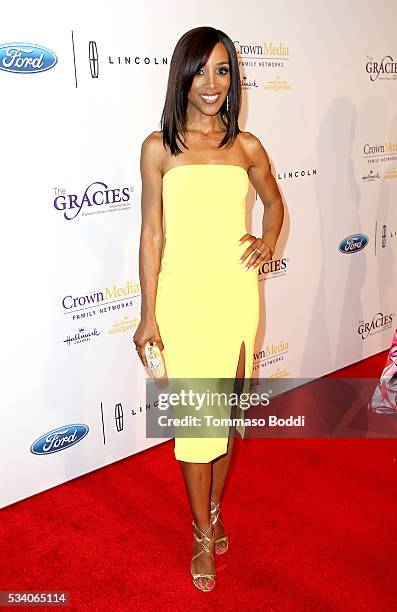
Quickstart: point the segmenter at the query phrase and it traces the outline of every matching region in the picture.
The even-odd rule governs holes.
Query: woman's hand
[[[144,349],[147,342],[151,341],[156,343],[161,351],[165,348],[161,339],[160,332],[156,320],[152,318],[142,318],[137,328],[133,338],[138,355],[143,365],[148,368],[147,362]]]
[[[257,267],[263,263],[272,259],[274,251],[274,247],[269,246],[263,238],[257,238],[250,234],[245,234],[237,243],[241,244],[249,239],[250,244],[239,260],[244,266],[244,270]],[[248,261],[244,261],[250,256],[251,256]]]

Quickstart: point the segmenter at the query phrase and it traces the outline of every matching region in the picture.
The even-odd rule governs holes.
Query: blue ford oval
[[[365,248],[369,241],[368,235],[363,234],[355,234],[347,237],[342,240],[339,245],[339,251],[343,253],[348,254],[354,253],[360,251]]]
[[[44,455],[61,451],[81,441],[87,434],[89,430],[88,426],[84,424],[70,424],[50,431],[41,436],[31,445],[30,450],[33,454]]]
[[[58,60],[56,54],[52,51],[42,46],[29,43],[5,43],[0,46],[0,70],[16,73],[35,73],[48,70],[55,66]]]

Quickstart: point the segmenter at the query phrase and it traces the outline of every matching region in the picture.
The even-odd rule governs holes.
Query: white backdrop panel
[[[371,80],[365,64],[390,56],[396,63],[395,32],[397,9],[394,0],[382,0],[377,3],[286,0],[277,6],[270,2],[183,1],[135,3],[126,1],[70,3],[55,8],[48,0],[40,0],[33,5],[25,1],[14,7],[3,7],[0,46],[10,43],[31,43],[52,50],[59,60],[53,68],[33,74],[5,72],[3,55],[0,76],[3,112],[1,153],[3,222],[1,231],[3,348],[2,359],[5,399],[1,413],[3,466],[1,501],[2,507],[152,446],[159,441],[145,438],[145,374],[133,348],[132,337],[139,321],[140,301],[138,258],[140,223],[140,146],[147,134],[158,128],[172,51],[182,32],[202,24],[222,28],[236,42],[244,91],[240,127],[259,136],[268,153],[286,206],[285,222],[272,264],[260,271],[262,307],[255,352],[254,375],[315,378],[389,347],[396,324],[396,200],[397,164],[396,71]],[[61,427],[71,438],[58,452],[31,453],[32,442]],[[260,235],[263,207],[251,187],[246,214],[251,232]],[[365,249],[344,255],[337,248],[345,237],[364,233],[370,239]],[[78,441],[74,441],[75,424],[82,424],[88,433]],[[92,75],[89,57],[96,51],[98,75]]]

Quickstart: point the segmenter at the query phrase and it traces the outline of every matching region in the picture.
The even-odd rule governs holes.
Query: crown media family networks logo
[[[241,77],[241,86],[243,90],[254,91],[260,89],[277,92],[291,90],[291,86],[286,79],[281,78],[280,74],[289,65],[290,55],[289,47],[281,42],[275,44],[272,42],[252,42],[235,40],[234,44],[236,51],[239,65],[244,71]],[[263,69],[276,71],[276,76],[260,85],[258,82],[258,77],[261,81],[260,72]]]
[[[388,141],[374,143],[366,142],[363,147],[363,161],[367,166],[374,166],[374,168],[370,168],[367,172],[363,174],[362,179],[365,183],[372,183],[379,180],[383,180],[388,181],[397,179],[397,167],[396,163],[397,159],[397,141],[387,140]]]

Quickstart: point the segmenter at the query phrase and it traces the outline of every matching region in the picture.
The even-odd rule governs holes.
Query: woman
[[[240,131],[238,122],[241,100],[241,90],[237,56],[232,40],[222,31],[209,27],[199,27],[185,33],[177,43],[171,60],[166,98],[161,120],[162,131],[152,133],[143,141],[141,153],[142,199],[142,226],[140,244],[141,320],[133,338],[142,364],[147,367],[144,351],[146,341],[155,341],[163,353],[168,377],[201,378],[217,389],[220,376],[233,381],[236,392],[248,389],[252,371],[254,343],[259,317],[258,267],[272,258],[284,215],[282,200],[271,170],[267,154],[259,140],[250,133]],[[194,542],[191,572],[195,586],[204,591],[210,591],[215,585],[214,553],[223,554],[228,550],[228,540],[220,516],[220,502],[233,448],[233,436],[228,434],[209,437],[175,437],[175,456],[180,461],[192,513]],[[245,231],[245,202],[250,180],[265,206],[262,237],[258,238]]]

